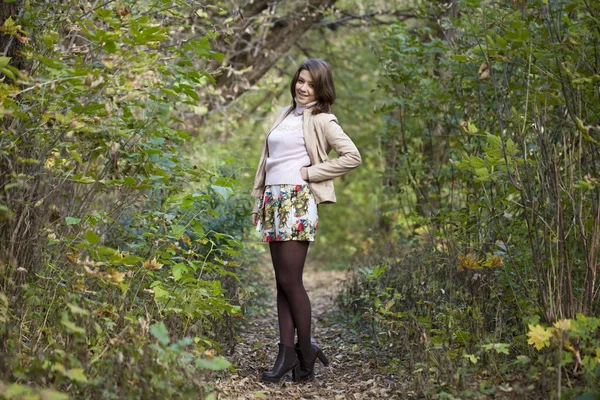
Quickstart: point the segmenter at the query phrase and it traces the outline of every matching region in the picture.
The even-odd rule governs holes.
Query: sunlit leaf
[[[75,304],[71,303],[67,303],[67,305],[72,313],[74,314],[85,315],[85,316],[89,315],[89,311],[80,307]]]
[[[159,323],[151,326],[150,331],[151,333],[161,344],[166,345],[170,342],[168,330],[163,322]]]
[[[219,194],[226,200],[233,194],[233,190],[232,189],[228,187],[212,185],[212,189]]]
[[[94,245],[100,243],[100,237],[94,232],[90,230],[85,233],[85,239],[90,243]]]
[[[11,57],[0,56],[0,68],[3,68],[7,66],[11,59]]]
[[[225,359],[221,357],[217,357],[209,359],[204,358],[200,358],[196,360],[196,366],[205,369],[213,370],[217,371],[225,369],[230,367],[231,363]]]
[[[549,341],[553,334],[551,330],[543,327],[540,325],[533,325],[529,324],[529,331],[527,334],[528,338],[528,343],[532,345],[538,350],[540,350],[545,347],[549,345]]]
[[[66,224],[69,225],[74,225],[78,224],[81,220],[81,218],[70,217],[66,217],[65,220]]]

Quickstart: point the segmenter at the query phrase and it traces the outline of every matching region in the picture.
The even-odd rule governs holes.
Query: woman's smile
[[[296,101],[301,104],[304,105],[308,104],[316,100],[316,97],[314,88],[313,79],[311,73],[307,70],[302,70],[296,83]]]

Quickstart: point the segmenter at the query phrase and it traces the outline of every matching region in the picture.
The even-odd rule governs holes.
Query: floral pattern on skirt
[[[317,206],[312,191],[307,184],[301,185],[270,185],[266,186],[263,197],[262,214],[257,228],[261,233],[261,242],[294,240],[303,241],[314,241],[318,223]]]

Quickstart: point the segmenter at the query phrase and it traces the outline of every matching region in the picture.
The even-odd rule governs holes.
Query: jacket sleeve
[[[307,168],[308,178],[308,182],[318,182],[335,178],[341,176],[360,165],[362,161],[359,151],[351,139],[345,133],[333,115],[324,122],[322,127],[324,135],[330,147],[338,154],[337,158],[314,165]]]
[[[261,204],[261,199],[260,197],[256,197],[255,199],[254,197],[254,203],[253,208],[251,213],[259,213],[259,209]]]

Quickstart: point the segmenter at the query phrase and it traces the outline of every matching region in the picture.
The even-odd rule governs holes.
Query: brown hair
[[[292,95],[292,111],[297,106],[295,101],[296,91],[295,87],[302,70],[306,70],[311,73],[317,103],[313,108],[312,114],[327,113],[331,112],[331,107],[334,103],[336,98],[335,89],[332,73],[328,64],[324,61],[320,59],[308,59],[302,63],[296,72],[291,82],[290,90]]]

